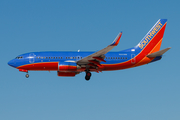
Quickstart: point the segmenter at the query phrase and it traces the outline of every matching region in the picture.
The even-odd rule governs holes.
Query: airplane
[[[87,81],[90,80],[91,76],[91,72],[97,72],[119,70],[136,67],[157,61],[161,59],[163,54],[168,51],[171,47],[165,48],[167,49],[160,50],[161,45],[165,29],[167,23],[167,19],[159,19],[155,24],[139,43],[135,46],[121,51],[115,52],[108,52],[111,50],[116,46],[117,46],[119,42],[122,35],[121,31],[111,44],[104,48],[96,52],[82,52],[78,50],[77,52],[64,52],[66,51],[58,52],[32,52],[24,54],[22,54],[18,56],[14,59],[8,62],[8,65],[18,69],[22,72],[26,72],[26,78],[30,77],[29,76],[28,71],[57,71],[57,75],[59,76],[66,77],[73,77],[82,72],[86,72],[85,78]]]

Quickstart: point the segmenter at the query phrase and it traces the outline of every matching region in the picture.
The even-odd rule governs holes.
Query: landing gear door
[[[29,56],[29,63],[34,63],[35,59],[35,57],[34,53],[30,53]]]

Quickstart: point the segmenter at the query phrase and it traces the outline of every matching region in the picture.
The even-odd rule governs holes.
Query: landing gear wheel
[[[87,76],[91,77],[91,73],[89,72],[87,72],[86,75]]]
[[[90,79],[90,77],[89,76],[85,76],[85,78],[88,82]]]
[[[29,74],[26,74],[25,77],[28,78],[29,78]]]
[[[87,81],[90,80],[91,74],[90,72],[86,72],[86,74],[85,78]]]

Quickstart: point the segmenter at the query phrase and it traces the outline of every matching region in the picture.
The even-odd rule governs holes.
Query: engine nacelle
[[[76,70],[80,68],[80,65],[79,67],[76,63],[70,62],[61,62],[63,63],[59,63],[58,70],[61,72],[73,72],[78,71]]]
[[[74,72],[59,72],[58,70],[57,74],[58,76],[67,77],[73,77],[77,74]]]

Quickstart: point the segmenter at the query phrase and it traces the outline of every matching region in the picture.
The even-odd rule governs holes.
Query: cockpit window
[[[15,58],[17,59],[22,59],[23,57],[22,56],[18,56],[18,57]]]

